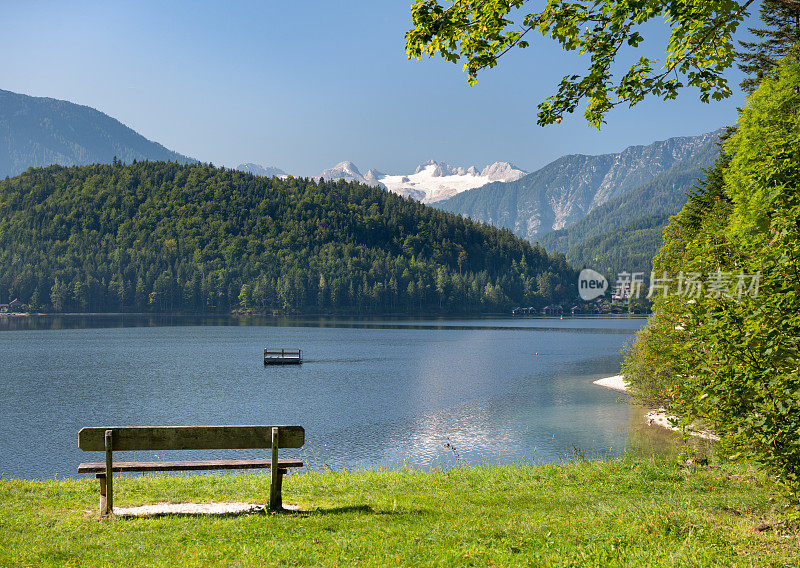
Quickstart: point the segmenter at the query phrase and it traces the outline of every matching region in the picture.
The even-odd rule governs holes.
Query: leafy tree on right
[[[645,399],[660,402],[682,418],[684,426],[698,421],[711,426],[722,437],[723,447],[730,459],[756,459],[798,498],[800,494],[800,192],[800,54],[792,47],[769,75],[765,75],[742,112],[738,129],[724,145],[724,156],[666,231],[664,245],[654,262],[656,274],[699,274],[702,282],[725,279],[724,292],[710,287],[697,294],[678,294],[678,290],[656,302],[653,322],[641,332],[626,359],[623,371],[635,392]]]

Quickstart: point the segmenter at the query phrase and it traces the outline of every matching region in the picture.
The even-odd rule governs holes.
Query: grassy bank
[[[629,458],[611,462],[586,462],[541,466],[492,466],[429,471],[353,472],[308,473],[286,477],[283,501],[301,506],[307,512],[277,515],[260,514],[222,517],[179,516],[144,519],[98,520],[96,480],[0,481],[0,566],[250,566],[275,565],[324,566],[626,566],[659,567],[684,566],[797,566],[800,555],[799,537],[779,524],[767,532],[753,532],[753,527],[764,522],[772,525],[786,517],[780,500],[757,471],[745,468],[685,468],[666,458]],[[267,501],[269,476],[249,474],[243,475],[120,478],[115,485],[115,505],[128,506],[160,502]]]

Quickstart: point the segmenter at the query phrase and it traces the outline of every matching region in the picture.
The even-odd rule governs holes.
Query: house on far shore
[[[22,308],[23,305],[22,302],[15,298],[8,304],[0,304],[0,313],[14,312]]]
[[[553,304],[554,305],[549,305],[541,309],[541,315],[559,315],[563,314],[563,308],[561,305]]]
[[[535,315],[537,309],[533,307],[517,307],[512,309],[512,315],[516,316],[519,315]]]

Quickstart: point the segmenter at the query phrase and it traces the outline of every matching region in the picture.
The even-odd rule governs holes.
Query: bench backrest
[[[79,431],[79,448],[85,451],[105,451],[105,431],[112,430],[113,451],[140,450],[183,450],[206,449],[247,449],[272,447],[272,428],[278,427],[278,448],[301,448],[304,443],[304,428],[298,425],[247,425],[243,426],[189,426],[167,427],[85,427]]]

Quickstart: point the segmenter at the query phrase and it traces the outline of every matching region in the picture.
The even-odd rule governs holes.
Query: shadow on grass
[[[263,509],[258,510],[233,512],[210,513],[206,512],[187,513],[185,512],[164,512],[144,514],[115,514],[113,518],[123,520],[152,519],[169,517],[170,518],[230,518],[250,516],[267,516],[267,511]],[[106,518],[100,516],[100,520],[106,520]],[[284,511],[291,514],[294,511]]]
[[[406,508],[397,508],[390,510],[375,511],[371,506],[365,504],[325,508],[321,507],[307,509],[289,505],[280,511],[272,512],[264,506],[254,506],[247,510],[214,512],[208,511],[183,511],[175,510],[124,512],[120,512],[114,515],[115,519],[131,520],[136,519],[147,519],[168,517],[207,518],[231,518],[258,515],[264,516],[273,515],[321,516],[355,514],[386,515],[392,516],[401,515],[428,516],[433,513],[429,510],[416,508],[412,509]]]
[[[358,514],[387,515],[430,515],[433,513],[429,510],[423,509],[398,508],[390,510],[383,510],[375,511],[370,505],[354,505],[352,506],[347,506],[327,508],[319,508],[306,511],[298,511],[296,512],[315,516],[334,515],[354,513]]]
[[[328,508],[318,508],[305,511],[297,511],[305,514],[319,516],[344,514],[353,513],[372,514],[376,513],[370,505],[353,505],[351,506],[347,506]]]

